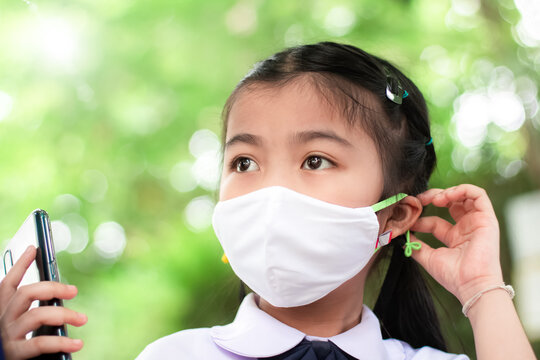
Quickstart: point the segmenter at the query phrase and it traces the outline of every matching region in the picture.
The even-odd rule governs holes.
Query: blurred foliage
[[[67,224],[74,244],[58,254],[64,281],[78,285],[80,294],[66,305],[89,314],[89,323],[81,329],[69,328],[71,336],[83,338],[86,344],[76,359],[133,359],[150,341],[182,329],[231,322],[238,304],[238,283],[229,267],[220,262],[221,249],[209,225],[209,214],[216,197],[214,156],[198,161],[205,152],[205,142],[195,142],[191,137],[198,129],[207,129],[220,136],[220,110],[231,90],[255,62],[289,45],[327,40],[351,43],[394,62],[419,85],[429,103],[439,164],[431,186],[442,187],[469,182],[488,189],[501,222],[503,236],[501,254],[506,279],[511,279],[512,266],[502,210],[509,197],[539,188],[540,120],[537,109],[537,88],[540,66],[539,45],[521,36],[518,25],[522,15],[511,0],[359,0],[273,1],[265,0],[153,1],[101,0],[47,1],[7,0],[0,7],[0,241],[11,237],[29,212],[39,206],[49,211],[52,220]],[[515,92],[516,124],[485,123],[485,128],[460,131],[458,113],[465,108],[463,94],[491,93],[493,80],[496,87]],[[460,314],[459,302],[434,283],[434,292],[450,315],[442,318],[453,351],[475,355],[470,324]]]

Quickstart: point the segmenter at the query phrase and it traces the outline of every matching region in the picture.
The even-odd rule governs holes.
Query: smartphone
[[[50,221],[47,212],[41,209],[36,209],[30,214],[2,252],[3,265],[0,274],[0,281],[4,278],[29,245],[33,245],[37,250],[35,261],[30,266],[26,272],[19,286],[27,285],[41,281],[60,281],[60,277],[55,254]],[[43,326],[27,335],[27,338],[44,335],[48,335],[67,336],[66,326]],[[71,355],[67,353],[58,353],[54,354],[43,354],[33,359],[46,360],[71,360]],[[42,306],[63,306],[62,299],[53,299],[46,301],[35,301],[31,307]]]

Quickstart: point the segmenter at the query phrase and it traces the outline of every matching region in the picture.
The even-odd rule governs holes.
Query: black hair
[[[258,63],[238,84],[226,103],[223,112],[223,140],[225,139],[229,112],[239,94],[259,86],[279,87],[302,77],[309,80],[334,109],[340,110],[351,126],[358,124],[369,134],[376,144],[383,168],[384,185],[380,200],[401,192],[416,195],[426,190],[429,178],[435,166],[436,157],[431,138],[427,106],[421,93],[411,80],[389,62],[353,46],[331,42],[322,42],[316,44],[296,46],[284,50]],[[385,246],[380,252],[379,259],[392,253],[386,276],[373,310],[380,320],[383,337],[401,339],[416,348],[426,345],[445,351],[446,347],[433,301],[416,261],[405,257],[402,247],[405,240],[403,235],[391,241],[392,246]],[[390,100],[387,94],[388,85],[393,93],[404,91],[408,94],[400,104]],[[241,285],[241,297],[246,293]]]

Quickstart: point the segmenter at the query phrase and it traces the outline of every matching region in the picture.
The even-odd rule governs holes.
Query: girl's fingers
[[[26,271],[31,264],[35,260],[36,252],[36,248],[30,245],[21,256],[19,259],[9,271],[0,284],[0,291],[2,294],[15,291],[23,278]]]
[[[467,208],[466,209],[479,211],[493,213],[493,208],[485,190],[476,186],[468,184],[465,184],[447,189],[433,196],[432,200],[432,204],[439,207],[448,207],[455,203],[460,203]]]
[[[42,306],[26,312],[17,319],[10,328],[9,332],[11,333],[12,338],[19,340],[24,339],[26,334],[31,331],[38,329],[41,325],[47,325],[58,326],[68,324],[78,327],[84,325],[87,321],[86,315],[73,311],[73,310],[58,306]]]
[[[451,240],[447,235],[453,226],[451,223],[439,217],[436,216],[420,217],[416,222],[411,228],[411,230],[423,233],[429,233],[433,234],[436,238],[448,247],[452,247]]]
[[[77,288],[72,285],[68,285],[52,281],[44,281],[20,287],[12,298],[5,311],[4,321],[12,322],[28,310],[32,302],[36,300],[50,300],[55,298],[60,299],[72,299],[77,293]]]
[[[432,199],[438,194],[444,191],[444,189],[434,188],[432,188],[416,196],[421,202],[422,206],[426,207],[425,206],[431,203]]]
[[[9,345],[9,351],[6,347],[6,351],[16,355],[16,359],[26,359],[35,357],[42,354],[55,353],[61,352],[70,353],[78,351],[84,346],[82,340],[69,338],[65,336],[37,336],[29,340],[21,340],[14,342]]]
[[[455,221],[459,221],[464,216],[469,213],[477,211],[485,213],[495,217],[495,214],[490,200],[485,190],[476,186],[468,184],[464,184],[443,190],[444,189],[431,189],[417,196],[423,206],[430,204],[439,207],[448,207],[450,214]]]

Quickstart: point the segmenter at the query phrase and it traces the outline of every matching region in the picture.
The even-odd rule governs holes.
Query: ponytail
[[[402,234],[391,242],[392,246],[388,246],[386,252],[392,252],[389,266],[373,311],[380,321],[383,338],[395,338],[406,342],[415,348],[429,346],[447,352],[447,347],[443,337],[432,297],[427,287],[418,265],[413,259],[405,257],[402,246],[406,242]]]

